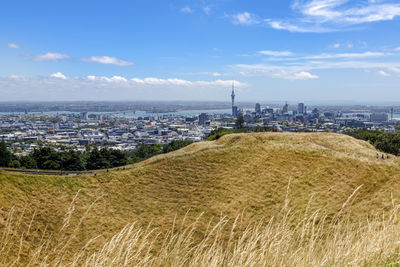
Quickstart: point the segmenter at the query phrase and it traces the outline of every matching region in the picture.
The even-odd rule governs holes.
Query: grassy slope
[[[344,135],[322,133],[314,134],[269,133],[227,135],[214,142],[197,143],[178,151],[165,155],[158,156],[144,162],[98,176],[62,177],[40,176],[0,172],[0,228],[4,225],[6,216],[14,205],[17,216],[24,211],[23,222],[27,223],[36,211],[36,218],[33,227],[33,244],[38,240],[46,227],[48,234],[60,228],[71,201],[77,192],[81,190],[76,201],[72,225],[77,223],[84,214],[85,219],[77,234],[77,242],[71,247],[79,248],[92,237],[101,235],[96,242],[102,242],[130,222],[137,220],[144,224],[151,222],[155,226],[168,229],[176,216],[183,217],[190,208],[189,217],[190,221],[204,211],[204,221],[222,214],[233,217],[245,209],[244,221],[257,220],[277,214],[281,209],[285,198],[287,185],[291,179],[290,196],[292,208],[300,211],[304,210],[311,196],[314,196],[311,206],[316,208],[324,207],[335,214],[357,186],[364,184],[352,208],[356,214],[367,214],[385,207],[391,206],[391,192],[397,200],[400,196],[400,160],[393,156],[388,160],[376,159],[376,150],[369,144]]]

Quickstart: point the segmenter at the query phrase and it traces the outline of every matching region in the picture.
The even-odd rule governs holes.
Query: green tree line
[[[163,146],[159,144],[149,144],[141,143],[134,151],[128,152],[104,148],[100,149],[95,148],[93,150],[81,153],[71,149],[66,151],[58,152],[49,146],[45,146],[35,149],[28,156],[17,157],[7,149],[7,145],[4,141],[0,142],[0,167],[52,170],[73,171],[95,170],[112,168],[142,161],[156,155],[173,151],[184,147],[192,143],[192,141],[186,140],[177,140]]]
[[[390,133],[379,131],[373,131],[365,129],[359,129],[355,131],[349,131],[345,133],[349,135],[362,140],[368,141],[377,149],[383,152],[393,154],[399,156],[400,154],[400,132]]]

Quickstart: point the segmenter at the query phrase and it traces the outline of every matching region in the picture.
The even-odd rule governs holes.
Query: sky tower
[[[232,103],[232,108],[234,105],[235,96],[234,89],[234,83],[232,83],[232,91],[231,95]]]
[[[235,98],[234,85],[234,81],[232,84],[232,91],[231,95],[232,103],[232,116],[236,118],[237,116],[238,118],[238,108],[239,107],[235,106]]]

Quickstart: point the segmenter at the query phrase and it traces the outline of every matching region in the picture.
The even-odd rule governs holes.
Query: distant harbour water
[[[156,116],[170,115],[181,116],[196,116],[202,113],[211,114],[209,115],[220,114],[231,114],[231,109],[215,109],[209,110],[188,110],[172,112],[159,113],[143,111],[130,111],[108,112],[92,112],[88,111],[89,114],[105,114],[117,116],[135,117]],[[28,116],[30,114],[59,115],[79,114],[81,112],[61,111],[51,111],[47,112],[28,112]],[[26,112],[0,112],[0,116],[3,115],[20,115]]]
[[[232,110],[230,109],[205,109],[203,110],[187,110],[172,112],[160,112],[136,111],[129,111],[107,112],[92,112],[88,111],[89,114],[97,114],[95,115],[103,114],[124,117],[154,117],[167,115],[176,116],[197,116],[202,113],[205,113],[210,115],[223,114],[231,114]],[[64,111],[47,111],[45,112],[28,112],[28,116],[30,114],[39,115],[37,114],[50,115],[62,115],[79,114],[82,112]],[[343,113],[342,115],[346,117],[352,117],[361,114],[367,117],[371,115],[371,113]],[[0,116],[13,115],[21,115],[26,113],[22,111],[20,112],[0,112]],[[400,120],[400,113],[393,113],[393,119]],[[387,112],[389,119],[391,118],[391,114]],[[244,109],[245,111],[250,110],[252,109]]]
[[[363,115],[367,117],[368,117],[373,113],[343,113],[342,115],[345,117],[356,117],[358,115]],[[400,118],[400,113],[393,113],[393,119],[399,120]],[[391,113],[387,113],[388,115],[389,121],[391,118]]]

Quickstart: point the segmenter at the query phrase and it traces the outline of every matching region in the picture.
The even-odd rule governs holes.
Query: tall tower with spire
[[[234,83],[232,83],[232,91],[231,95],[232,105],[232,115],[233,117],[237,117],[238,115],[238,108],[239,107],[235,106],[235,96],[234,87]]]
[[[234,106],[235,96],[234,87],[234,83],[232,83],[232,91],[231,95],[232,103],[232,108]]]

